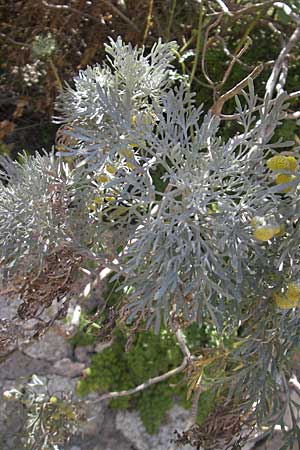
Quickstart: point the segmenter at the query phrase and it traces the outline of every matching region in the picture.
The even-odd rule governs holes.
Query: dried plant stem
[[[199,402],[200,396],[202,392],[202,388],[201,384],[195,389],[194,396],[192,402],[191,411],[189,419],[189,426],[195,425],[197,421],[198,412],[199,406]]]
[[[53,58],[49,58],[49,63],[53,73],[56,81],[57,86],[61,91],[63,88],[63,86],[59,76],[58,72],[54,63],[52,59]]]
[[[201,35],[203,19],[203,1],[201,1],[199,9],[199,16],[198,23],[197,36],[196,47],[195,56],[192,69],[190,76],[190,85],[192,85],[193,79],[194,79],[198,64],[201,47]]]
[[[170,33],[172,28],[174,17],[175,10],[176,8],[177,0],[173,0],[169,19],[167,30],[167,36],[168,40],[170,37]]]
[[[243,88],[247,85],[250,78],[253,79],[257,77],[261,72],[263,69],[263,65],[259,65],[246,77],[244,79],[231,89],[220,97],[211,108],[211,112],[216,115],[220,115],[223,107],[226,101],[227,101],[239,93],[240,93]]]
[[[148,35],[151,23],[153,10],[154,0],[149,0],[148,14],[147,15],[146,25],[142,42],[144,44]]]
[[[282,49],[274,65],[273,69],[269,78],[266,85],[266,95],[272,98],[276,84],[281,72],[286,59],[288,55],[291,50],[296,44],[300,37],[300,23],[299,23],[287,43]]]

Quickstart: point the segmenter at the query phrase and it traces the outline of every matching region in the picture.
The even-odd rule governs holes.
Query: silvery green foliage
[[[179,318],[187,322],[208,320],[213,322],[220,332],[239,329],[241,341],[230,354],[228,366],[235,368],[233,374],[224,381],[231,387],[228,396],[239,394],[248,401],[248,411],[257,401],[255,411],[257,422],[271,427],[283,418],[280,412],[280,390],[283,385],[288,393],[286,380],[289,376],[288,357],[294,346],[299,343],[300,329],[298,310],[279,311],[272,300],[272,294],[299,280],[299,251],[300,235],[299,222],[298,167],[289,183],[277,185],[274,181],[277,174],[291,175],[289,169],[271,173],[265,161],[282,148],[290,155],[297,155],[297,149],[288,150],[292,142],[272,142],[273,133],[283,117],[286,94],[259,102],[252,82],[236,101],[236,106],[240,131],[227,140],[223,139],[219,119],[195,105],[194,97],[184,80],[176,79],[172,65],[175,44],[158,42],[148,54],[119,40],[106,46],[108,57],[106,64],[81,71],[74,81],[74,87],[67,87],[58,101],[59,120],[67,125],[65,133],[71,144],[65,144],[65,155],[74,158],[78,167],[71,171],[52,157],[38,156],[24,160],[23,166],[10,162],[5,167],[9,183],[2,187],[0,205],[1,254],[6,270],[13,270],[30,256],[30,260],[62,242],[87,251],[86,255],[101,259],[109,255],[106,262],[114,271],[128,297],[128,319],[133,320],[141,315],[158,330],[162,319],[171,324]],[[284,232],[268,241],[258,241],[253,234],[253,221],[256,217],[273,226],[284,226]],[[62,186],[58,199],[54,186]],[[291,406],[288,398],[283,411]]]
[[[274,130],[283,116],[285,95],[259,105],[252,83],[236,104],[242,131],[224,143],[221,136],[219,119],[196,108],[193,95],[185,84],[171,86],[167,79],[174,44],[156,44],[147,56],[119,39],[107,46],[109,63],[82,71],[75,81],[75,88],[69,88],[62,94],[59,105],[64,120],[73,126],[69,133],[77,142],[75,148],[67,148],[68,154],[79,158],[79,166],[85,167],[87,173],[106,174],[109,180],[99,184],[99,197],[111,196],[112,201],[101,204],[94,216],[104,233],[111,225],[116,249],[126,235],[128,244],[118,256],[119,266],[131,293],[129,307],[132,319],[142,312],[159,327],[162,312],[166,322],[174,314],[182,314],[186,320],[201,322],[204,315],[209,314],[220,329],[235,310],[236,324],[239,319],[239,306],[245,296],[270,295],[270,281],[273,273],[283,268],[277,241],[274,245],[278,253],[274,258],[274,251],[254,238],[251,220],[255,217],[268,217],[280,224],[290,218],[296,197],[295,190],[299,180],[298,175],[293,179],[291,192],[283,199],[282,186],[275,185],[266,166],[266,159],[275,153],[276,148],[287,147],[292,143],[270,143]],[[284,257],[285,277],[290,276],[291,254]],[[162,174],[161,181],[165,188],[158,187],[156,174],[159,170]],[[106,171],[107,164],[116,168],[114,175]]]
[[[43,258],[50,253],[64,246],[72,248],[74,252],[80,252],[82,247],[91,237],[88,215],[84,214],[89,196],[89,189],[79,170],[75,172],[53,155],[38,154],[34,157],[29,157],[24,154],[19,162],[2,157],[0,163],[2,169],[0,174],[3,181],[0,186],[0,239],[2,270],[2,274],[9,278],[17,274],[28,273],[32,268],[42,266]]]

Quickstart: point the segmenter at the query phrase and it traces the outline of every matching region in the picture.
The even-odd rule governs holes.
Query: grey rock
[[[63,376],[68,378],[72,378],[77,377],[81,375],[85,367],[85,364],[78,362],[74,362],[68,358],[64,358],[55,362],[51,371],[55,374]]]
[[[74,355],[76,360],[80,362],[88,364],[90,360],[90,354],[94,351],[94,347],[91,345],[87,346],[77,346],[74,351]]]
[[[70,356],[71,354],[71,349],[65,338],[54,331],[50,329],[46,334],[42,336],[39,340],[31,344],[24,349],[24,353],[32,358],[37,359],[41,359],[52,362],[57,361]]]
[[[38,374],[42,374],[50,370],[51,365],[48,361],[36,360],[19,351],[16,351],[10,355],[1,363],[0,370],[0,385],[2,380],[6,380],[4,379],[12,380],[16,379],[20,377],[30,377],[33,373]]]
[[[96,403],[89,402],[87,401],[85,405],[86,417],[86,421],[80,425],[79,432],[84,435],[92,436],[96,435],[100,432],[104,419],[107,408],[105,404],[100,402]]]
[[[170,411],[166,423],[162,425],[159,431],[156,435],[149,435],[146,431],[144,426],[137,412],[121,411],[118,412],[116,418],[116,427],[138,450],[175,450],[176,446],[172,441],[174,438],[174,431],[176,430],[180,432],[185,429],[190,412],[176,405]],[[192,446],[188,445],[184,445],[181,450],[195,450]]]
[[[59,392],[69,393],[75,395],[76,381],[75,379],[71,379],[61,376],[53,374],[49,374],[51,375],[47,375],[47,380],[48,384],[47,384],[49,395],[53,395],[58,393]]]

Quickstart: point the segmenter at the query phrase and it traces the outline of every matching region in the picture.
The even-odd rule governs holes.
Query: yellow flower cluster
[[[273,297],[276,304],[280,309],[288,309],[298,307],[300,306],[300,284],[296,283],[291,283],[287,286],[287,290],[284,294],[280,293],[275,293]]]
[[[276,222],[272,221],[269,224],[267,220],[263,219],[265,218],[254,217],[251,222],[253,229],[254,227],[253,235],[257,240],[262,241],[267,241],[271,239],[276,236],[279,236],[284,230],[284,226],[282,225],[278,225]]]
[[[296,159],[292,156],[277,155],[270,158],[267,162],[267,166],[271,171],[288,170],[294,172],[297,168],[297,164]],[[275,178],[275,182],[279,185],[289,183],[294,179],[294,175],[284,174],[278,174]],[[288,193],[291,189],[290,187],[283,190],[283,192]]]

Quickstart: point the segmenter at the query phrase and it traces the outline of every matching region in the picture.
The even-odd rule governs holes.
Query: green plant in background
[[[93,355],[91,365],[86,371],[85,375],[78,385],[77,391],[79,395],[84,396],[91,392],[121,391],[133,388],[150,378],[160,375],[179,365],[182,359],[180,348],[173,333],[164,328],[156,335],[151,332],[138,333],[128,351],[124,351],[128,337],[120,329],[116,331],[114,341],[111,347],[98,354]],[[146,390],[129,397],[125,397],[111,400],[110,405],[114,408],[130,408],[138,410],[146,429],[150,434],[158,431],[159,427],[167,412],[173,405],[175,400],[179,401],[184,407],[191,407],[190,402],[186,400],[187,396],[187,386],[184,376],[180,374],[174,376],[167,380],[152,386]],[[203,327],[199,329],[196,324],[192,324],[185,331],[187,343],[191,351],[207,347],[214,348],[217,344],[217,334],[215,330]],[[210,412],[213,401],[213,394],[209,391],[201,397],[199,411],[199,422]]]

